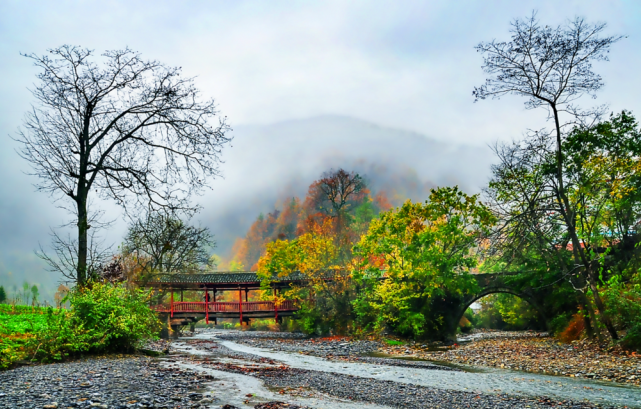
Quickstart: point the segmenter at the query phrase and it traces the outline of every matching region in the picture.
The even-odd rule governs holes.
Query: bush
[[[307,303],[303,303],[298,311],[294,315],[298,325],[303,332],[308,335],[324,335],[330,333],[331,327],[323,318],[320,311]]]
[[[548,324],[548,327],[552,334],[558,335],[562,332],[569,326],[570,322],[573,318],[572,312],[567,311],[560,313],[550,320]]]
[[[272,320],[274,319],[262,319],[252,320],[249,327],[250,330],[263,331],[280,331],[280,325]]]
[[[627,283],[624,283],[622,277],[615,275],[611,277],[602,293],[604,299],[607,307],[607,312],[619,328],[627,329],[627,332],[621,341],[622,346],[628,349],[635,350],[641,350],[641,273],[636,272]]]
[[[140,290],[129,290],[121,284],[93,283],[87,287],[71,291],[68,296],[70,310],[47,308],[44,317],[44,324],[33,333],[17,337],[17,332],[1,340],[0,347],[0,367],[7,367],[17,360],[28,359],[44,362],[48,362],[83,353],[124,352],[133,351],[144,340],[156,337],[160,329],[160,324],[153,311],[146,306],[150,293]]]
[[[567,326],[564,331],[560,332],[558,335],[559,339],[564,342],[569,343],[580,338],[583,333],[585,329],[585,321],[583,315],[580,313],[578,313],[573,315]]]

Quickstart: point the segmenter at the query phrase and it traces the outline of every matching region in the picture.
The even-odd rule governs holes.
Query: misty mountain
[[[337,116],[322,116],[309,119],[288,121],[271,125],[235,127],[233,145],[225,151],[223,168],[224,179],[216,180],[212,185],[214,190],[201,199],[203,210],[198,217],[201,223],[211,228],[218,241],[217,253],[226,254],[237,237],[242,237],[259,214],[272,211],[276,205],[294,196],[304,197],[309,185],[325,171],[340,168],[356,171],[366,178],[373,192],[385,190],[396,206],[408,198],[421,201],[427,198],[430,188],[447,185],[457,185],[467,192],[476,193],[487,183],[494,155],[487,146],[460,145],[439,141],[417,133],[384,127],[353,118]]]

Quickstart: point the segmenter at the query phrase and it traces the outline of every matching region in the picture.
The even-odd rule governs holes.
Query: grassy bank
[[[15,305],[0,304],[0,368],[4,369],[16,362],[27,358],[29,346],[39,332],[43,331],[47,325],[47,308]]]
[[[159,323],[153,311],[148,308],[149,293],[141,290],[131,290],[120,284],[100,283],[96,282],[84,288],[71,290],[67,298],[70,309],[61,309],[0,305],[0,369],[6,369],[22,361],[50,362],[81,354],[111,352],[126,352],[135,350],[141,343],[150,338],[154,338],[160,329]]]

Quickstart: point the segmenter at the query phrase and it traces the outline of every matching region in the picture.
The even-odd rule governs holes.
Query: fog
[[[46,273],[43,263],[32,253],[39,245],[48,246],[50,228],[69,222],[70,217],[49,196],[35,191],[28,164],[17,155],[13,139],[33,99],[29,92],[38,71],[20,53],[44,54],[50,48],[69,43],[101,51],[129,47],[142,53],[143,58],[156,59],[168,65],[182,67],[186,76],[193,76],[204,97],[213,97],[233,128],[234,142],[223,151],[222,178],[211,181],[212,190],[195,199],[203,208],[194,221],[210,228],[218,240],[217,253],[226,253],[235,238],[242,236],[258,214],[271,211],[278,202],[295,195],[303,196],[309,184],[327,169],[342,167],[366,175],[373,189],[386,189],[398,203],[406,197],[424,201],[431,186],[457,184],[467,192],[477,192],[487,181],[493,157],[488,145],[521,137],[526,130],[547,126],[545,111],[527,111],[518,97],[474,103],[471,92],[484,81],[480,57],[473,47],[481,41],[507,38],[510,20],[529,15],[535,7],[543,24],[559,24],[576,16],[608,23],[606,34],[623,34],[629,36],[611,48],[610,61],[594,65],[607,83],[597,101],[579,101],[581,105],[608,104],[612,111],[627,109],[640,116],[641,79],[635,72],[641,61],[641,3],[624,1],[595,2],[575,1],[472,2],[422,1],[337,1],[281,2],[239,1],[186,2],[156,1],[151,8],[148,2],[0,1],[0,283],[10,290],[26,281],[39,284],[43,295],[50,298],[61,277]],[[105,243],[118,247],[126,228],[126,220],[112,203],[94,203],[105,210],[105,220],[116,221],[103,235]]]

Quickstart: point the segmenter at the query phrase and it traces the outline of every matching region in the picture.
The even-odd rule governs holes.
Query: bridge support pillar
[[[169,338],[169,328],[165,326],[161,329],[160,336],[161,339],[168,340]]]
[[[170,338],[169,319],[169,314],[161,314],[160,317],[160,322],[162,323],[162,327],[160,333],[160,338],[166,340]]]

